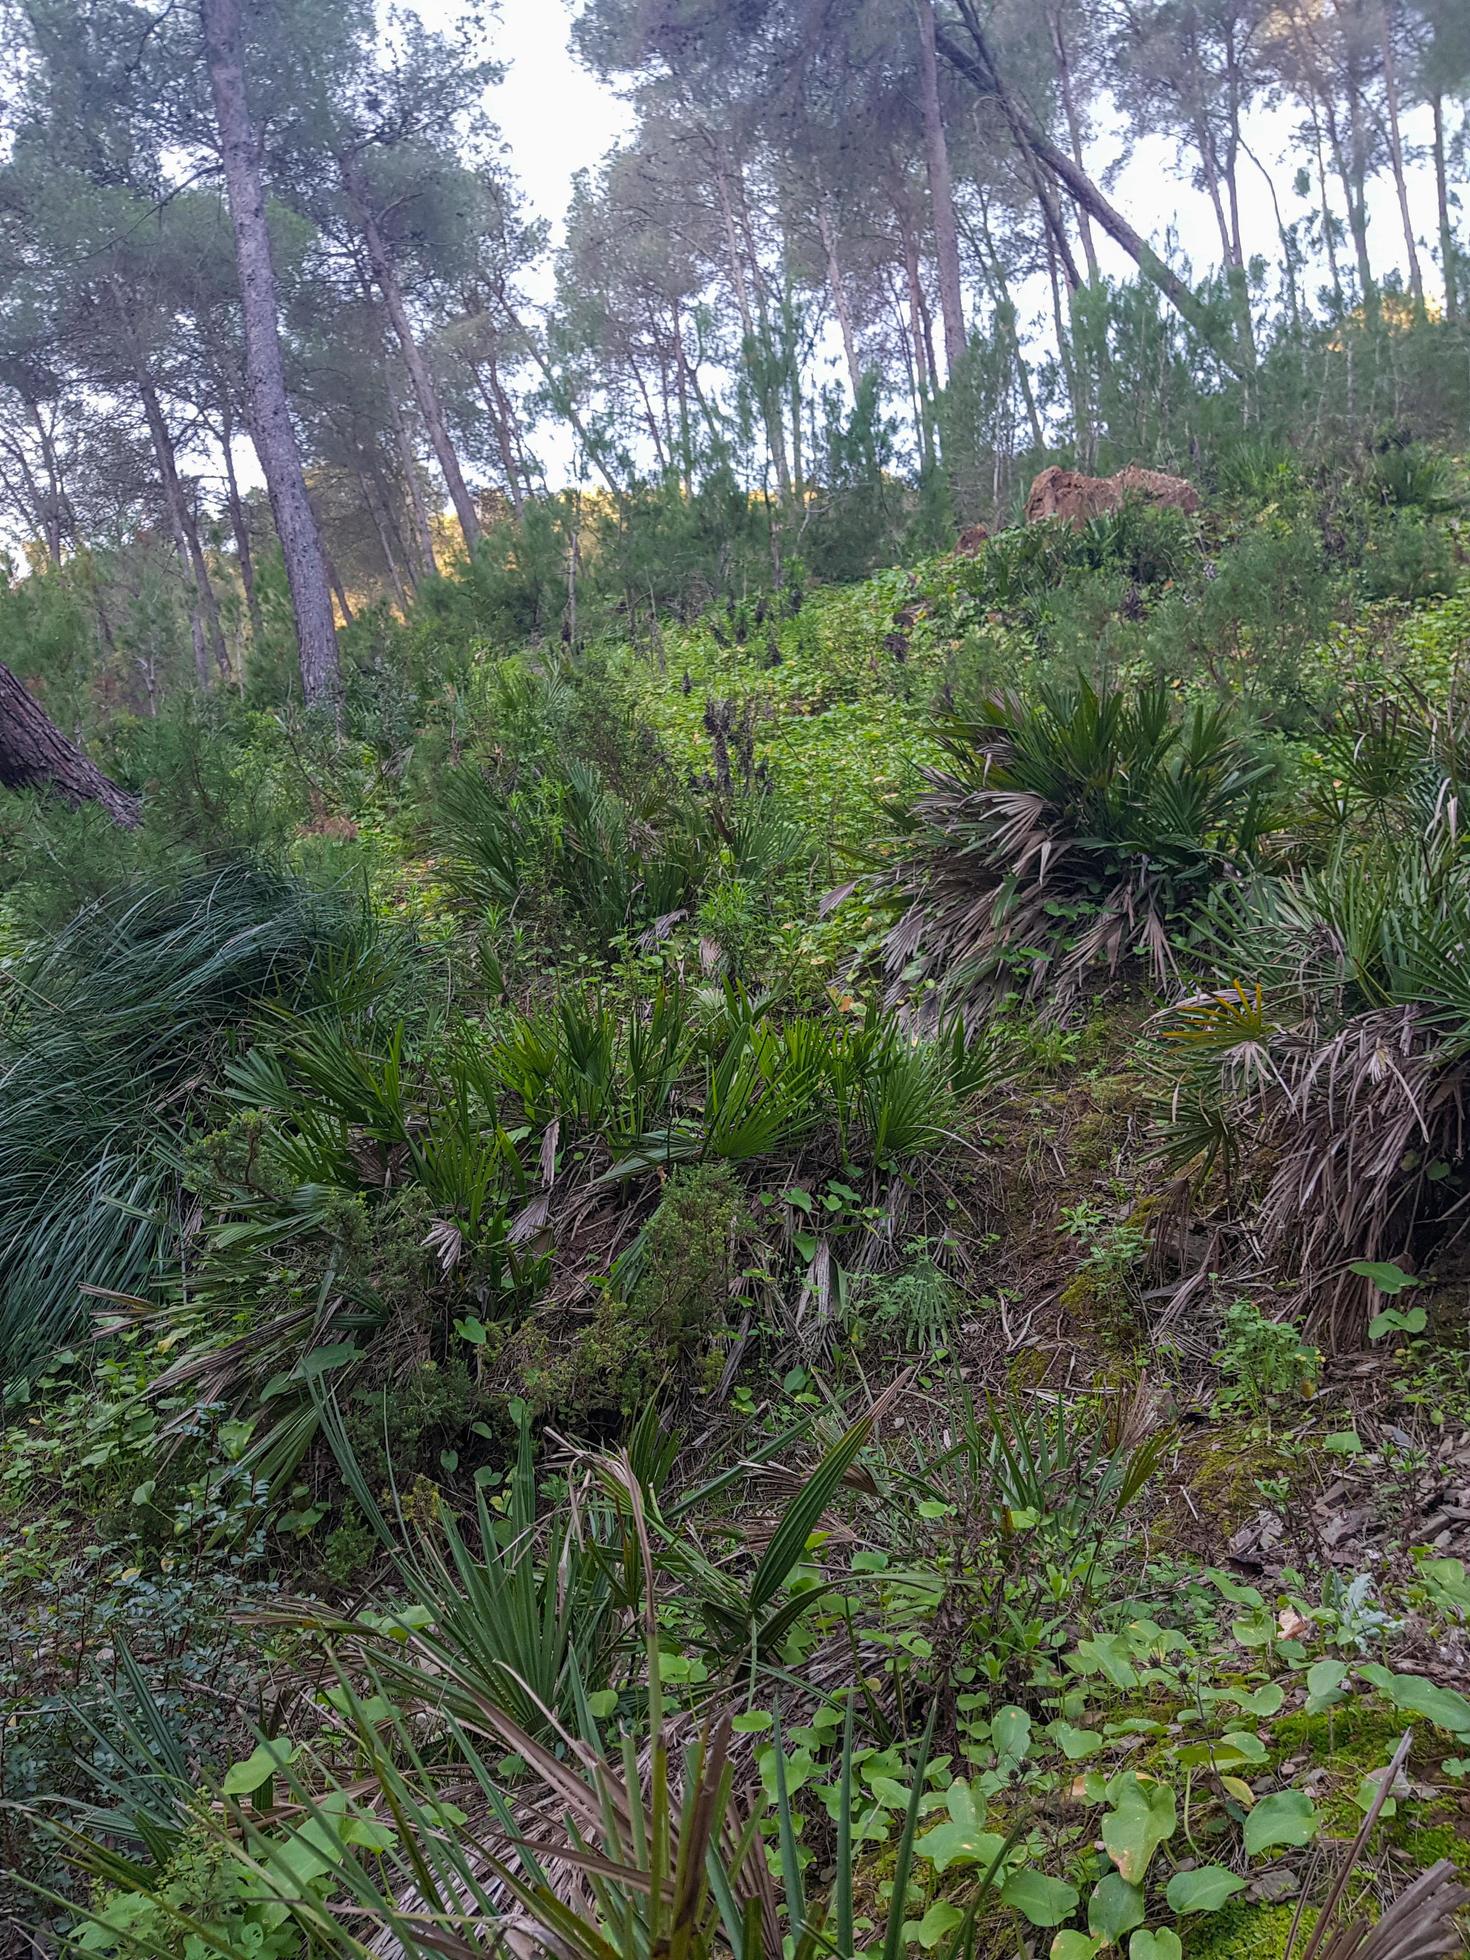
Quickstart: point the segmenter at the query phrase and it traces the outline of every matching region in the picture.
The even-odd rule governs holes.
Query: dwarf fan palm
[[[1000,696],[985,703],[976,719],[948,721],[939,731],[949,767],[925,771],[928,787],[911,812],[895,864],[883,880],[890,903],[903,910],[887,941],[885,958],[895,993],[931,981],[971,1019],[990,1001],[1011,990],[1065,1004],[1098,967],[1114,972],[1127,956],[1142,953],[1157,980],[1174,967],[1173,939],[1212,886],[1253,853],[1264,829],[1273,767],[1232,732],[1222,708],[1180,712],[1168,688],[1096,687],[1083,678],[1072,688],[1044,688],[1033,703]]]

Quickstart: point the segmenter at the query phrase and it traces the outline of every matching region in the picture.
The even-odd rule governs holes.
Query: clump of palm
[[[14,1374],[66,1338],[89,1287],[141,1293],[170,1271],[182,1222],[178,1206],[181,1143],[194,1099],[211,1074],[212,1051],[222,1031],[262,1001],[297,998],[311,976],[335,963],[343,986],[372,951],[360,907],[265,869],[241,863],[172,883],[134,883],[84,909],[53,943],[18,971],[0,1036],[0,1364]]]
[[[524,771],[490,772],[466,765],[450,773],[439,790],[437,836],[443,866],[456,889],[478,904],[506,911],[535,905],[555,912],[557,925],[575,924],[605,954],[630,930],[661,936],[693,911],[701,890],[721,865],[742,879],[770,879],[812,854],[800,827],[777,812],[767,791],[741,788],[706,804],[674,781],[666,768],[654,767],[634,792],[614,790],[595,763],[575,760]]]
[[[228,1094],[261,1122],[254,1132],[252,1184],[223,1185],[211,1195],[210,1246],[183,1305],[190,1338],[154,1389],[263,1411],[245,1464],[278,1484],[320,1433],[319,1385],[345,1386],[390,1368],[395,1308],[373,1286],[371,1238],[383,1213],[412,1203],[441,1339],[459,1315],[510,1323],[541,1309],[590,1305],[607,1285],[635,1286],[646,1232],[674,1169],[726,1165],[754,1191],[801,1186],[808,1210],[783,1205],[779,1237],[762,1254],[773,1269],[795,1263],[805,1282],[793,1332],[812,1337],[830,1323],[849,1262],[862,1271],[897,1257],[919,1161],[956,1143],[976,1109],[1008,1077],[1008,1052],[998,1035],[968,1043],[958,1023],[937,1039],[920,1037],[889,1013],[862,1021],[779,1014],[730,985],[704,994],[663,986],[631,1013],[596,992],[569,992],[553,1006],[447,1032],[429,1055],[411,1055],[402,1027],[367,1038],[331,1017],[276,1015],[272,1035],[227,1068]],[[806,1196],[840,1171],[863,1230]],[[274,1274],[284,1260],[318,1274],[308,1296],[277,1304]],[[255,1298],[272,1303],[242,1326],[239,1302]],[[367,1269],[355,1249],[367,1221]]]
[[[1369,472],[1369,488],[1384,504],[1402,509],[1416,508],[1431,514],[1441,514],[1463,508],[1466,498],[1453,461],[1447,454],[1418,443],[1390,446],[1373,456]]]
[[[1325,733],[1303,829],[1307,843],[1321,835],[1329,850],[1349,833],[1369,849],[1390,849],[1421,858],[1443,829],[1452,835],[1470,771],[1466,742],[1470,728],[1457,689],[1440,708],[1411,687],[1372,695]]]
[[[1255,1252],[1298,1276],[1303,1292],[1338,1340],[1361,1336],[1371,1284],[1353,1266],[1417,1258],[1455,1230],[1467,1186],[1463,1112],[1470,1089],[1470,983],[1465,974],[1470,935],[1470,865],[1447,799],[1418,849],[1366,850],[1357,836],[1345,835],[1322,868],[1293,876],[1264,878],[1221,898],[1208,927],[1207,955],[1216,983],[1180,1001],[1159,1023],[1161,1150],[1188,1189],[1200,1190],[1213,1175],[1228,1191],[1242,1183],[1256,1195],[1250,1228]]]
[[[1137,956],[1158,982],[1175,970],[1175,943],[1213,887],[1251,859],[1269,822],[1274,767],[1233,731],[1222,707],[1183,709],[1167,686],[1102,685],[1080,678],[1073,686],[1044,686],[1033,700],[994,696],[973,719],[946,721],[938,731],[949,766],[925,770],[928,786],[909,813],[894,863],[882,880],[889,902],[903,912],[885,942],[885,961],[895,996],[927,985],[971,1019],[1010,991],[1063,1008],[1098,970],[1110,973]]]

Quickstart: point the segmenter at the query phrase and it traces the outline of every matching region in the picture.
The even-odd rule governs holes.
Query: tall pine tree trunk
[[[321,542],[308,500],[300,453],[290,416],[279,333],[277,297],[256,139],[250,118],[244,80],[240,0],[199,0],[241,287],[246,360],[248,421],[265,478],[275,525],[282,547],[297,633],[303,691],[308,704],[326,706],[340,719],[341,677],[331,599]]]
[[[385,510],[374,489],[369,468],[359,464],[355,468],[364,505],[372,521],[377,534],[385,566],[400,608],[406,611],[409,601],[407,588],[400,570],[389,523]]]
[[[1054,3],[1048,10],[1049,27],[1072,157],[1079,171],[1085,169],[1080,112],[1077,107],[1069,53],[1060,10]],[[1086,211],[1078,206],[1079,232],[1090,283],[1098,282],[1100,271],[1090,217]]]
[[[833,220],[830,194],[825,193],[818,199],[817,212],[819,229],[826,259],[828,285],[839,326],[850,384],[855,401],[860,390],[862,375],[844,274],[839,255],[836,228]]]
[[[1140,271],[1155,285],[1237,379],[1246,378],[1237,349],[1222,346],[1208,313],[1186,282],[1167,265],[1096,184],[1066,153],[1058,149],[1001,78],[972,0],[959,0],[960,11],[973,46],[973,54],[946,32],[939,32],[936,45],[953,67],[966,76],[980,94],[996,102],[1022,154],[1027,153],[1067,191],[1081,211],[1085,212],[1131,257]]]
[[[222,384],[220,395],[221,448],[225,467],[227,503],[235,541],[242,585],[253,636],[258,643],[263,637],[263,624],[256,583],[253,549],[233,457],[234,424],[227,386]]]
[[[1422,314],[1424,309],[1424,288],[1407,187],[1402,139],[1398,80],[1393,38],[1394,8],[1390,0],[1383,0],[1380,12],[1382,58],[1391,166],[1404,236],[1411,294],[1416,311]]]
[[[370,196],[357,158],[349,155],[338,159],[343,186],[364,240],[369,264],[395,333],[416,400],[453,504],[467,550],[472,554],[481,537],[481,526],[475,504],[465,481],[436,386],[414,334],[394,259],[373,215]]]
[[[933,0],[913,0],[918,30],[919,75],[927,173],[929,183],[948,376],[952,378],[966,351],[960,260],[950,164],[940,102]]]
[[[1431,96],[1433,131],[1433,156],[1435,172],[1437,211],[1445,302],[1445,318],[1452,323],[1459,317],[1459,275],[1458,256],[1449,207],[1443,94],[1437,90]]]
[[[60,733],[45,711],[8,667],[0,662],[0,786],[13,789],[32,788],[51,792],[75,807],[95,800],[117,824],[130,828],[138,822],[139,800],[120,788]]]
[[[204,604],[195,557],[203,558],[198,549],[197,531],[192,534],[178,473],[172,440],[154,386],[140,364],[136,370],[136,380],[154,453],[182,579],[187,595],[196,680],[201,688],[210,684],[210,641],[206,629]],[[217,610],[213,624],[218,632]]]
[[[424,498],[417,455],[404,411],[390,379],[387,395],[410,522],[408,541],[411,576],[415,585],[424,577],[436,575],[438,569],[429,514]]]
[[[936,446],[933,422],[933,402],[935,383],[927,344],[917,242],[906,210],[895,201],[895,213],[899,225],[904,262],[916,391],[919,407],[919,431],[921,455],[925,470],[932,468],[936,460]]]

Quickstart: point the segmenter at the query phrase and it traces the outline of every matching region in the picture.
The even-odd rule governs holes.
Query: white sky
[[[509,67],[506,81],[491,93],[491,109],[507,141],[511,165],[531,204],[540,215],[559,222],[569,201],[573,176],[579,169],[594,165],[632,126],[632,116],[625,105],[578,64],[569,47],[570,10],[559,0],[501,0],[501,24],[492,37],[493,53]],[[450,19],[455,11],[453,0],[411,0],[427,21]]]

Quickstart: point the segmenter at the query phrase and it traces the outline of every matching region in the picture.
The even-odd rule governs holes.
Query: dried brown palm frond
[[[1161,1155],[1196,1192],[1217,1172],[1239,1213],[1238,1177],[1244,1173],[1256,1203],[1251,1228],[1256,1253],[1299,1280],[1305,1301],[1338,1344],[1358,1338],[1372,1302],[1371,1283],[1351,1269],[1365,1262],[1418,1261],[1427,1246],[1440,1253],[1459,1226],[1465,1203],[1466,1107],[1470,1092],[1470,999],[1464,978],[1470,938],[1470,868],[1458,855],[1367,866],[1346,853],[1323,871],[1297,880],[1264,880],[1233,898],[1211,922],[1218,958],[1253,976],[1183,1000],[1157,1024]]]
[[[1427,1870],[1401,1895],[1375,1925],[1359,1919],[1340,1929],[1322,1951],[1322,1960],[1424,1960],[1465,1950],[1465,1938],[1455,1918],[1470,1901],[1470,1890],[1460,1883],[1454,1865],[1446,1859]]]

